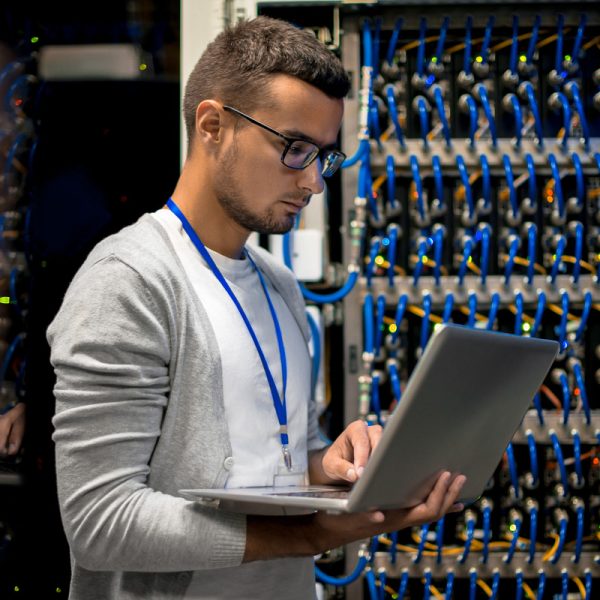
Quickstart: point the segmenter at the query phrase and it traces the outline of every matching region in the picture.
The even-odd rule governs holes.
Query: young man
[[[353,422],[329,448],[319,441],[313,404],[310,400],[310,363],[307,347],[308,334],[303,302],[294,277],[263,250],[244,246],[250,232],[281,233],[290,230],[298,213],[323,186],[323,177],[338,168],[344,156],[335,149],[348,82],[340,62],[311,35],[280,21],[260,17],[221,33],[206,50],[189,78],[183,103],[190,151],[168,206],[99,243],[76,275],[48,332],[57,379],[55,429],[59,494],[63,521],[73,558],[71,599],[182,598],[277,598],[304,600],[314,595],[313,554],[382,532],[431,521],[454,509],[464,478],[443,474],[426,502],[414,509],[341,516],[322,514],[283,518],[247,516],[199,506],[178,496],[178,488],[265,485],[298,481],[307,473],[312,483],[356,481],[381,434],[380,428]]]

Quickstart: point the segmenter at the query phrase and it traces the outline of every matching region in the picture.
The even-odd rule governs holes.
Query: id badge
[[[294,465],[290,471],[282,461],[279,465],[273,480],[273,486],[277,487],[306,485],[308,482],[308,473],[305,465]]]

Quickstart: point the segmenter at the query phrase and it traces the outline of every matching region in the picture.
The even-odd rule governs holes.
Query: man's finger
[[[348,432],[349,440],[353,447],[354,467],[356,473],[360,478],[371,452],[371,446],[370,435],[368,430],[372,428],[363,422],[357,422],[356,425],[349,428]],[[381,429],[378,425],[372,426],[373,427]]]

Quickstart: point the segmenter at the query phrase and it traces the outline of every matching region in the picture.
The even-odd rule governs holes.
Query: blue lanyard
[[[275,328],[281,363],[283,384],[282,396],[280,395],[263,351],[252,326],[243,308],[199,237],[185,216],[173,200],[169,198],[166,205],[180,220],[184,229],[199,252],[232,300],[239,312],[250,334],[258,353],[269,384],[274,406],[280,426],[280,434],[283,456],[286,467],[291,471],[292,465],[292,458],[289,449],[289,442],[287,424],[286,394],[287,378],[287,365],[284,342],[280,325],[262,274],[246,250],[245,255],[250,261],[257,273],[262,287],[266,297]]]

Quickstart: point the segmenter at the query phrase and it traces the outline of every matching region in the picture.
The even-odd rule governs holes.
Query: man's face
[[[280,159],[286,143],[284,139],[249,122],[244,122],[236,132],[228,138],[228,144],[222,151],[215,176],[215,192],[217,199],[230,218],[246,230],[262,233],[283,233],[292,229],[296,217],[302,208],[307,205],[312,194],[320,193],[323,189],[323,180],[320,173],[321,163],[319,158],[303,170],[290,169],[282,163]],[[284,75],[275,75],[270,82],[270,107],[253,111],[251,117],[288,136],[310,140],[322,148],[335,145],[343,113],[343,100],[329,97],[316,88],[298,79]],[[243,118],[228,112],[232,131],[235,120]]]

